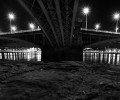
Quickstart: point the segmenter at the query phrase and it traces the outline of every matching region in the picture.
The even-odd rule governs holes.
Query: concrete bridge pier
[[[71,46],[70,46],[67,44],[68,45],[63,47],[57,48],[58,47],[54,48],[51,47],[45,45],[47,44],[44,44],[44,48],[40,48],[42,49],[42,60],[45,61],[83,61],[83,50],[82,43],[83,45],[82,38],[82,34],[80,33],[80,29],[81,25],[82,25],[80,20],[76,21],[74,29],[74,32],[72,37]],[[46,48],[47,47],[49,48]]]
[[[47,42],[45,43],[43,48],[41,48],[42,50],[42,61],[83,61],[83,51],[82,42],[83,44],[82,39],[82,34],[80,32],[81,22],[77,21],[75,25],[74,33],[72,37],[72,42],[71,46],[67,46],[58,48],[57,47],[55,48],[49,47],[51,46],[46,46],[46,43],[49,43]]]
[[[81,48],[64,48],[66,49],[60,48],[56,48],[58,49],[42,49],[42,61],[82,61],[83,59],[83,49]]]

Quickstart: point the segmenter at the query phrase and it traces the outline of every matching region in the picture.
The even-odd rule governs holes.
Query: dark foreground
[[[45,62],[47,63],[39,62],[31,62],[33,63],[19,62],[1,61],[0,64],[0,100],[120,100],[120,66],[104,65],[92,64],[88,64],[77,61],[56,62]]]

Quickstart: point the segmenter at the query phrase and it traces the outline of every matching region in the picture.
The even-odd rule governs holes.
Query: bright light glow
[[[119,28],[117,27],[115,28],[116,32],[117,32]]]
[[[42,30],[41,29],[38,25],[38,30]]]
[[[115,29],[117,33],[118,29],[118,22],[120,17],[120,13],[115,13],[113,16],[116,21],[117,21],[116,24],[116,29]]]
[[[9,13],[8,16],[8,17],[10,20],[14,20],[15,19],[15,15],[13,13]]]
[[[15,26],[11,26],[11,31],[14,31],[14,33],[17,29],[17,27]]]
[[[29,27],[30,29],[34,30],[35,28],[35,24],[31,23],[30,22]]]
[[[83,14],[87,15],[90,11],[88,7],[84,7],[83,10]]]
[[[96,24],[95,27],[96,31],[97,30],[100,28],[100,24]]]
[[[113,15],[115,20],[118,20],[120,18],[120,14],[118,13],[116,13]]]

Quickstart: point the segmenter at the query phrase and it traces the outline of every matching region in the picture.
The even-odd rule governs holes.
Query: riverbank
[[[53,62],[22,62],[0,61],[0,100],[120,100],[120,66],[110,65],[99,64],[93,63],[94,64],[89,63],[85,63],[77,61],[73,61]]]

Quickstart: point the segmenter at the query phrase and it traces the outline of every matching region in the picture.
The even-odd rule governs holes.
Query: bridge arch
[[[118,38],[114,39],[106,40],[95,43],[88,45],[84,46],[84,48],[89,48],[98,49],[96,48],[100,49],[104,49],[105,47],[108,48],[120,48],[120,38]]]
[[[0,47],[19,47],[17,48],[22,47],[29,47],[33,46],[37,47],[39,46],[35,44],[30,42],[18,39],[14,38],[4,37],[0,37]]]

